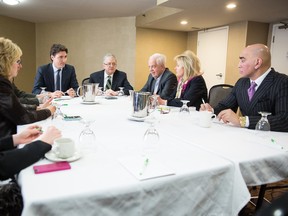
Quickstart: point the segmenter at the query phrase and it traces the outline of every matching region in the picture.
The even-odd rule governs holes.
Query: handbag
[[[0,185],[0,215],[3,216],[20,216],[23,209],[23,201],[21,191],[21,189],[17,183],[15,179],[13,179],[6,184]]]

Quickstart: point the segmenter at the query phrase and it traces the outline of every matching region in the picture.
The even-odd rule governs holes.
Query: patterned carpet
[[[285,193],[287,192],[288,194],[288,180],[286,180],[278,183],[272,184],[267,185],[270,186],[282,186],[287,185],[287,187],[285,188],[279,189],[275,189],[267,190],[265,193],[265,199],[266,199],[263,203],[262,207],[265,207],[271,204],[268,202],[274,202],[272,201],[280,197]],[[253,216],[255,213],[255,207],[253,204],[249,203],[242,209],[242,210],[239,214],[239,216]],[[256,197],[258,196],[260,187],[249,187],[249,191],[250,191],[252,197]],[[256,204],[257,200],[256,198],[251,200],[252,201]]]

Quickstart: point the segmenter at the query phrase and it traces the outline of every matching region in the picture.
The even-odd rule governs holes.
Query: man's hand
[[[105,91],[105,95],[110,96],[117,96],[118,94],[118,92],[111,90],[113,89],[109,89]]]
[[[65,92],[71,97],[75,97],[76,95],[75,90],[72,88],[69,89]]]
[[[209,105],[211,104],[206,103],[205,104],[201,104],[200,109],[200,111],[208,111],[213,112],[213,108]]]
[[[231,123],[236,126],[239,126],[240,128],[240,121],[238,115],[235,113],[230,109],[225,109],[227,110],[222,110],[218,115],[219,120],[222,120],[225,124],[230,123]]]

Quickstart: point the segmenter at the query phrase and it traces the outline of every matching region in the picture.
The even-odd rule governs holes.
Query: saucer
[[[45,156],[48,160],[56,162],[66,161],[69,162],[75,161],[81,158],[81,153],[77,151],[75,152],[73,156],[65,159],[57,157],[54,151],[52,150],[51,150],[45,154]]]
[[[79,103],[84,104],[88,105],[86,104],[90,105],[97,104],[100,102],[98,101],[82,101]]]
[[[128,116],[128,119],[132,121],[143,122],[148,118],[146,117],[140,117]]]

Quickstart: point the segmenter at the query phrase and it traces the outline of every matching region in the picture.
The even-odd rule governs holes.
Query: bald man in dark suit
[[[259,112],[264,111],[272,114],[267,117],[272,131],[277,131],[288,132],[288,76],[277,72],[271,67],[271,55],[268,47],[262,44],[254,44],[245,48],[240,55],[240,61],[238,67],[240,73],[243,77],[238,80],[229,96],[218,104],[214,109],[214,113],[217,114],[219,119],[226,123],[231,123],[236,126],[249,128],[250,129],[254,129],[261,116]],[[255,92],[250,100],[248,91],[253,82],[256,83]],[[201,105],[201,110],[212,110],[212,107],[208,104]],[[238,106],[243,116],[239,117],[236,113]]]

